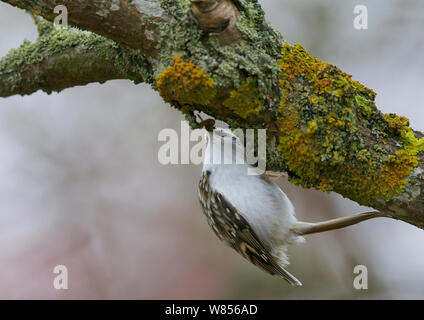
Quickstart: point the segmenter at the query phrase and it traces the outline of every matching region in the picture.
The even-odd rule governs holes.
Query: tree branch
[[[103,82],[114,79],[130,79],[137,82],[148,81],[150,74],[150,68],[145,59],[141,60],[141,55],[137,52],[137,60],[138,71],[132,59],[132,50],[125,49],[113,42],[98,35],[64,28],[55,29],[52,23],[45,21],[39,21],[40,37],[33,43],[26,41],[17,49],[13,49],[4,57],[0,61],[0,96],[5,97],[17,94],[30,94],[38,90],[42,90],[49,93],[78,85],[83,85],[93,82]],[[139,68],[143,64],[143,68]]]
[[[256,0],[203,0],[191,0],[198,10],[192,11],[190,0],[78,1],[66,2],[69,12],[69,20],[74,26],[95,32],[126,46],[140,48],[142,52],[130,52],[131,59],[124,58],[118,60],[137,67],[133,70],[118,68],[116,76],[131,74],[133,78],[149,82],[160,93],[164,100],[180,110],[193,120],[193,110],[200,110],[228,123],[232,128],[268,128],[267,168],[274,171],[288,171],[292,183],[329,192],[334,191],[361,204],[373,207],[388,216],[408,222],[424,229],[424,134],[412,131],[406,118],[380,112],[375,105],[375,93],[362,85],[336,67],[315,58],[299,45],[287,45],[281,36],[265,23],[263,11]],[[10,4],[30,10],[52,21],[53,8],[60,2],[51,0],[37,1],[5,0]],[[65,85],[60,79],[49,84],[50,88],[58,81],[59,89],[76,82],[73,73],[65,70],[62,77],[74,79]],[[3,68],[20,73],[9,56]],[[40,78],[44,70],[49,70],[48,65],[40,65]],[[23,85],[15,93],[27,93]],[[102,62],[115,61],[108,56]]]
[[[65,1],[61,0],[2,0],[2,1],[41,16],[52,22],[56,16],[54,13],[54,8],[59,5],[64,5],[67,7],[69,16],[68,20],[70,24],[84,30],[88,30],[127,46],[136,49],[142,49],[144,53],[149,56],[155,56],[157,52],[155,47],[158,43],[159,27],[159,23],[168,20],[169,18],[161,7],[159,1],[139,0],[114,0],[92,1],[69,0]]]

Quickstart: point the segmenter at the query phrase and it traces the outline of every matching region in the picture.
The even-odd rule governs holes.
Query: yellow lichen
[[[404,128],[409,126],[409,121],[406,117],[400,116],[395,115],[397,114],[385,114],[383,117],[388,124],[388,128],[391,133],[398,134],[402,136],[405,132]]]
[[[230,97],[222,104],[231,110],[242,118],[246,119],[248,117],[252,115],[258,115],[264,104],[264,99],[263,94],[259,92],[257,81],[253,78],[250,77],[245,80],[237,90],[233,90],[230,94]]]
[[[191,61],[187,62],[183,61],[182,56],[173,57],[174,64],[170,66],[158,76],[156,78],[158,90],[162,98],[167,102],[176,102],[183,106],[186,105],[206,105],[216,96],[216,89],[212,77],[204,71],[201,67],[196,65]]]
[[[388,129],[392,134],[400,136],[403,149],[396,151],[396,156],[390,156],[390,164],[393,171],[403,172],[405,177],[409,175],[413,169],[418,165],[418,161],[417,154],[424,151],[424,138],[418,139],[415,135],[413,131],[409,126],[409,120],[405,117],[394,114],[386,114],[383,116],[388,125]],[[399,182],[406,184],[407,182],[404,178]]]
[[[290,46],[285,44],[282,51],[280,83],[282,95],[279,120],[281,131],[278,147],[285,162],[293,174],[292,181],[307,187],[313,187],[325,191],[334,191],[366,205],[375,197],[389,199],[403,192],[407,183],[406,178],[418,164],[417,154],[424,151],[424,139],[417,139],[409,126],[406,118],[393,115],[383,115],[376,109],[374,101],[375,93],[330,64],[324,63],[309,54],[299,45]],[[394,144],[399,143],[400,147],[393,149],[385,148],[387,138]]]
[[[288,80],[292,80],[299,76],[303,76],[313,84],[317,94],[321,94],[325,93],[334,95],[336,97],[342,96],[345,90],[350,87],[357,89],[373,98],[375,97],[375,93],[358,82],[351,79],[351,75],[344,73],[336,67],[328,63],[323,62],[309,54],[300,44],[295,44],[293,47],[288,44],[284,44],[282,50],[282,54],[284,58],[280,63],[281,71]]]

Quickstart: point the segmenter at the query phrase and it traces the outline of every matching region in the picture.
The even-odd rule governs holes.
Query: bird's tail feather
[[[351,216],[334,219],[318,223],[309,223],[298,221],[300,222],[295,223],[291,230],[298,235],[304,235],[334,230],[347,227],[361,222],[369,219],[386,216],[380,212],[367,212]]]
[[[277,272],[278,275],[280,276],[292,285],[295,286],[302,286],[302,284],[299,280],[286,270],[282,267],[279,266]]]

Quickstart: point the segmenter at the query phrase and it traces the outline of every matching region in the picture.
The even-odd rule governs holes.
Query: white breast
[[[295,237],[290,230],[293,225],[297,220],[295,216],[294,208],[291,202],[278,186],[268,179],[264,179],[259,176],[251,175],[247,174],[248,165],[220,165],[211,167],[211,187],[222,194],[239,210],[241,215],[247,220],[262,242],[271,249],[280,246],[290,244],[296,241]]]

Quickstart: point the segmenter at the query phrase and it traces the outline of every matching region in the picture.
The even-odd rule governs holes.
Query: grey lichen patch
[[[98,10],[96,12],[97,15],[102,17],[107,18],[109,15],[110,9],[107,5],[107,4],[103,2],[99,2],[98,7],[97,5]]]
[[[412,173],[413,176],[421,176],[421,178],[424,178],[424,169],[423,169],[419,167],[418,167],[414,169]]]
[[[113,0],[111,4],[110,9],[112,11],[116,11],[120,10],[120,1],[118,0]]]
[[[416,185],[411,188],[411,195],[413,199],[415,199],[419,197],[421,193],[421,186]]]
[[[112,11],[116,11],[120,10],[120,4],[119,0],[112,0],[112,2],[109,7],[108,7],[106,3],[99,2],[97,6],[100,8],[96,11],[96,14],[102,17],[107,18],[109,15],[111,10]]]
[[[154,32],[151,30],[146,29],[144,32],[145,35],[148,40],[153,40],[151,41],[155,40]]]
[[[421,193],[423,192],[422,187],[422,183],[424,179],[424,170],[420,167],[416,167],[412,172],[410,176],[407,178],[408,182],[408,184],[406,188],[404,193],[398,197],[398,200],[404,201],[402,202],[409,201],[407,202],[413,201],[421,197]]]
[[[133,0],[130,5],[134,5],[139,11],[140,12],[147,15],[151,17],[161,17],[164,13],[164,11],[161,6],[160,0],[148,0],[150,1],[144,0]]]
[[[105,18],[107,18],[109,14],[109,10],[105,8],[103,8],[99,9],[97,12],[96,10],[96,14]]]

